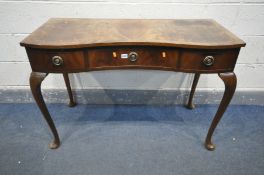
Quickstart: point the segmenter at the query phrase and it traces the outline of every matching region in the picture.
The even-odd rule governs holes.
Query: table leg
[[[68,75],[68,73],[63,73],[64,80],[66,85],[70,101],[69,103],[69,107],[72,107],[76,105],[75,101],[74,101],[72,92],[70,82]]]
[[[194,79],[192,85],[191,91],[190,93],[188,102],[186,106],[188,109],[194,109],[195,107],[195,105],[193,103],[193,98],[197,84],[198,84],[198,81],[200,77],[200,73],[195,73]]]
[[[49,126],[51,130],[54,137],[53,143],[52,141],[49,145],[49,146],[51,149],[55,149],[59,147],[60,143],[60,141],[56,128],[52,119],[50,115],[46,105],[43,99],[43,97],[41,91],[41,84],[42,82],[48,74],[46,73],[44,73],[32,72],[30,76],[30,87],[34,98],[45,119]]]
[[[209,150],[214,150],[215,148],[215,146],[211,141],[212,136],[216,127],[223,115],[232,98],[236,88],[236,85],[237,81],[235,73],[231,72],[227,73],[220,73],[218,74],[219,76],[223,81],[225,85],[225,91],[222,99],[216,114],[214,118],[208,131],[208,133],[205,142],[205,147]]]

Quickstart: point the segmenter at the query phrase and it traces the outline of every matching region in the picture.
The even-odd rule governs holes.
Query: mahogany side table
[[[41,83],[49,73],[59,73],[63,74],[70,100],[69,106],[75,105],[71,89],[68,73],[74,73],[92,71],[116,69],[146,69],[161,70],[190,73],[195,73],[187,107],[191,109],[194,108],[192,101],[196,87],[201,73],[207,74],[216,72],[223,81],[225,85],[225,90],[219,107],[212,122],[205,140],[205,147],[209,150],[214,150],[215,146],[212,142],[211,139],[215,129],[231,100],[236,88],[236,76],[233,71],[239,54],[240,48],[246,46],[245,42],[240,39],[212,19],[183,19],[171,20],[163,19],[159,20],[155,19],[88,19],[66,18],[52,18],[23,40],[20,45],[25,47],[30,63],[32,70],[30,77],[30,84],[31,90],[37,104],[48,124],[52,132],[54,139],[49,147],[53,149],[58,148],[60,144],[60,139],[53,121],[43,99],[41,91]]]

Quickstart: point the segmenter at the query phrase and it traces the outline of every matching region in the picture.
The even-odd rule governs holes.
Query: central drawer
[[[160,69],[164,69],[171,70],[175,69],[177,60],[179,56],[179,52],[176,48],[153,47],[103,47],[101,48],[96,48],[88,49],[87,52],[89,65],[89,69],[93,70],[100,69],[116,69],[114,68],[122,69],[129,68]]]

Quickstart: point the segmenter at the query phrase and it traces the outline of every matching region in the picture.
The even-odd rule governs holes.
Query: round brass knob
[[[206,66],[212,66],[213,65],[215,60],[213,56],[206,56],[203,61],[203,64]]]
[[[138,54],[135,52],[130,52],[128,56],[128,57],[131,62],[135,62],[138,58]]]
[[[54,66],[59,66],[63,65],[63,59],[59,56],[53,56],[52,58],[52,62]]]

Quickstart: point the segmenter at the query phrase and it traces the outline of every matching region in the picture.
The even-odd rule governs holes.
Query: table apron
[[[193,73],[213,73],[232,72],[235,66],[240,49],[241,48],[227,49],[188,49],[164,47],[151,47],[121,46],[119,47],[100,47],[94,48],[72,49],[38,49],[26,48],[29,60],[33,71],[37,72],[54,73],[72,73],[93,71],[123,69],[143,69],[160,70]]]

